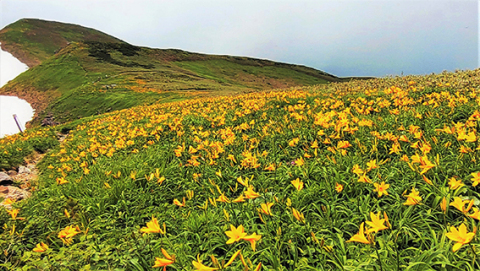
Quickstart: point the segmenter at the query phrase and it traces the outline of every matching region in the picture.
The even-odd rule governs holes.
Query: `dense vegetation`
[[[164,267],[168,270],[479,270],[477,227],[480,216],[480,168],[478,164],[480,117],[480,70],[424,76],[412,76],[350,82],[214,98],[205,98],[139,107],[109,113],[57,127],[70,132],[66,140],[47,154],[41,164],[42,173],[32,198],[13,204],[13,210],[0,210],[0,246],[4,250],[0,257],[0,267],[27,270],[149,270],[153,267]],[[17,139],[8,137],[13,150]]]

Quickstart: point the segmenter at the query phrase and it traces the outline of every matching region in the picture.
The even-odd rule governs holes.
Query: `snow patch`
[[[20,132],[13,117],[16,113],[20,126],[24,131],[26,122],[30,121],[34,115],[34,111],[30,104],[24,100],[14,96],[4,96],[0,95],[0,139],[6,135],[14,134]],[[0,87],[3,87],[6,83],[25,71],[28,70],[28,66],[21,62],[9,53],[2,50],[0,50]]]

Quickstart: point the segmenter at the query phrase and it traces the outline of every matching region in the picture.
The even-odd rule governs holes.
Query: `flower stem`
[[[473,255],[472,266],[475,266],[476,260],[477,255],[473,246],[470,242],[469,245],[472,251],[474,256]],[[479,267],[480,269],[480,265],[477,264]]]
[[[374,247],[376,252],[380,267],[380,270],[382,271],[384,270],[383,267],[381,259],[377,248],[375,244],[373,244]]]

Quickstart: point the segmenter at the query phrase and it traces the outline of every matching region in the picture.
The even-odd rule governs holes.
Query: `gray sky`
[[[355,0],[308,1],[304,0],[216,0],[114,0],[0,0],[0,29],[21,18],[37,18],[77,24],[97,29],[133,44],[157,48],[175,48],[195,52],[247,56],[309,66],[339,76],[376,76],[437,73],[443,70],[472,69],[479,67],[479,6],[477,0],[424,0],[420,1],[394,0],[373,1]]]

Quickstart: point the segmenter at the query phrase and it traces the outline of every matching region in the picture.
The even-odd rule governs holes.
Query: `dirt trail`
[[[6,172],[0,172],[0,207],[3,206],[7,208],[10,208],[11,203],[28,198],[33,190],[34,189],[33,184],[37,181],[39,172],[36,166],[42,159],[46,155],[35,152],[33,154],[25,158],[25,162],[24,165],[20,165],[17,169],[12,169]],[[64,141],[67,135],[61,134],[56,134],[60,144]]]

